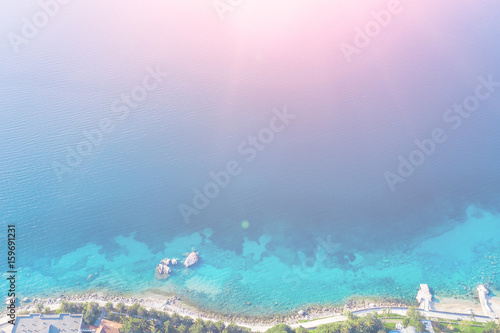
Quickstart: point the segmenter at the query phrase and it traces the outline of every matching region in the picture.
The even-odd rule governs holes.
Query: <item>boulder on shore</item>
[[[163,280],[168,278],[170,275],[171,271],[170,267],[162,262],[156,267],[155,274],[155,278],[159,280]]]
[[[199,256],[197,252],[193,252],[189,253],[185,261],[184,262],[185,267],[189,267],[195,264],[199,261]]]

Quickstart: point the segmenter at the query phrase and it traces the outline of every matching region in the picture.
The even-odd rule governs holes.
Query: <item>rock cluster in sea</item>
[[[171,261],[174,265],[173,260],[175,260],[175,264],[177,262],[176,259],[175,259],[164,258],[157,266],[155,272],[155,278],[159,280],[162,280],[167,279],[172,271],[170,267],[169,266],[171,263]]]
[[[156,267],[155,274],[155,278],[159,280],[164,280],[170,277],[172,270],[171,265],[174,266],[178,264],[178,259],[174,258],[170,259],[171,258],[164,258]],[[184,262],[184,266],[187,268],[199,262],[200,258],[197,252],[192,252],[187,255],[187,257]]]

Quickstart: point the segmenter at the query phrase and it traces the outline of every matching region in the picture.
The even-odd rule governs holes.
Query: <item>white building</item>
[[[28,316],[17,316],[15,324],[12,333],[81,333],[81,330],[83,315],[79,314],[65,314],[53,315],[31,314]]]

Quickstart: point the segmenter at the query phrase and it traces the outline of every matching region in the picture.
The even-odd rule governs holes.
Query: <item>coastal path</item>
[[[471,318],[471,314],[436,311],[426,311],[421,309],[417,309],[425,318],[436,318],[452,320],[466,320]],[[293,328],[301,326],[308,329],[312,329],[324,324],[327,324],[347,320],[346,316],[340,315],[314,320],[306,322],[289,325]],[[382,314],[382,310],[391,309],[391,314],[405,315],[408,308],[402,307],[377,307],[375,308],[370,308],[352,311],[352,313],[358,316],[366,315],[368,313],[373,313]],[[494,320],[491,318],[486,316],[474,315],[474,321],[484,323]]]

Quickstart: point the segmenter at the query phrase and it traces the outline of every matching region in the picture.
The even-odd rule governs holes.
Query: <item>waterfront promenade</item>
[[[428,311],[420,309],[417,309],[425,318],[435,318],[449,320],[465,320],[471,317],[471,313],[458,313],[454,312],[432,311]],[[301,326],[308,329],[312,329],[324,324],[327,324],[347,320],[346,316],[340,315],[314,320],[303,323],[298,323],[290,325],[293,328]],[[377,307],[373,308],[369,308],[352,311],[353,314],[360,316],[372,313],[382,314],[384,310],[390,309],[392,314],[405,315],[408,309],[407,307],[396,307],[392,308],[388,307]],[[489,317],[478,315],[474,315],[474,321],[484,323],[495,320]]]
[[[139,299],[108,296],[100,296],[96,294],[86,296],[65,298],[66,301],[79,303],[90,302],[95,302],[102,306],[109,302],[115,306],[121,302],[129,306],[135,303],[138,303],[148,310],[154,309],[159,311],[163,311],[171,315],[175,313],[195,319],[211,320],[214,321],[221,320],[228,324],[232,321],[239,326],[246,327],[255,332],[263,332],[281,322],[286,324],[294,328],[301,326],[308,329],[313,329],[320,325],[338,322],[348,320],[343,314],[324,313],[324,317],[319,317],[317,313],[310,313],[302,311],[301,316],[293,315],[279,321],[264,322],[257,319],[250,321],[240,318],[224,318],[224,316],[216,316],[205,313],[188,306],[181,302],[177,302],[175,297],[167,298],[160,296],[151,296]],[[435,310],[433,305],[430,310],[416,309],[426,318],[431,319],[435,318],[445,320],[466,320],[471,318],[471,311],[465,309],[471,305],[460,303],[457,299],[456,303],[448,303],[451,307]],[[381,314],[390,309],[390,313],[405,316],[409,307],[370,304],[370,307],[349,309],[354,315],[363,316],[369,313],[374,313]],[[60,306],[63,299],[40,299],[36,302],[40,303],[54,311]],[[479,315],[481,307],[475,307],[474,321],[484,323],[495,320],[496,319],[483,315]],[[28,305],[19,309],[32,311],[35,307],[35,301]],[[6,333],[10,333],[8,325],[0,325],[0,329]],[[497,308],[492,311],[494,318],[496,312],[498,314]],[[491,304],[498,304],[498,299],[496,301]]]

